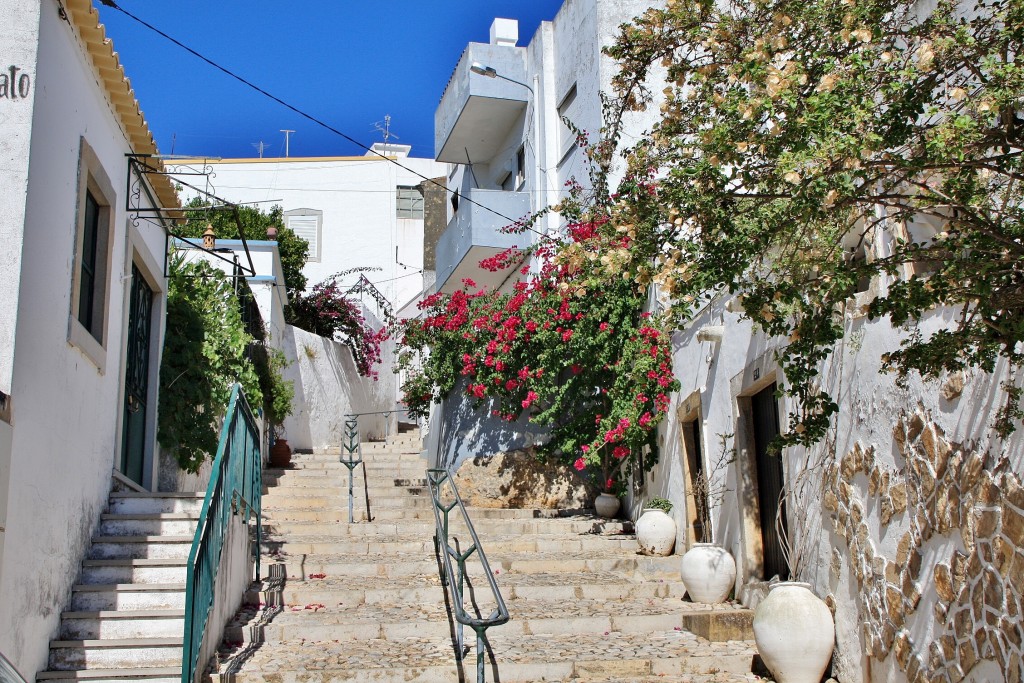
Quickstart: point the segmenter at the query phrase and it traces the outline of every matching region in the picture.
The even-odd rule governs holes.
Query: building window
[[[525,184],[525,147],[521,145],[516,154],[515,169],[515,189],[518,191],[522,189]]]
[[[113,187],[91,147],[82,138],[80,155],[74,261],[69,328],[69,341],[80,348],[102,371],[105,359],[112,245],[114,192]]]
[[[561,122],[559,133],[559,151],[562,156],[576,143],[576,135],[565,122],[566,118],[575,125],[579,124],[574,118],[576,114],[577,84],[574,82],[562,99],[557,108],[559,118]]]
[[[321,258],[321,238],[323,214],[321,210],[302,208],[284,212],[286,227],[292,231],[295,235],[307,241],[309,245],[309,249],[306,262],[318,262]]]
[[[401,186],[397,188],[397,217],[401,219],[423,219],[424,215],[424,202],[422,193],[418,187],[403,187]]]

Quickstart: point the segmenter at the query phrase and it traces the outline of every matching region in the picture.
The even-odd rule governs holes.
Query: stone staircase
[[[464,643],[470,652],[460,673],[433,546],[434,521],[417,432],[382,443],[362,444],[372,520],[366,521],[362,468],[356,468],[356,524],[348,524],[348,471],[334,454],[296,454],[291,469],[265,471],[263,567],[270,577],[254,588],[226,635],[215,680],[239,682],[333,683],[337,681],[414,681],[420,683],[475,681],[475,634],[467,627]],[[470,508],[470,514],[513,619],[487,633],[497,672],[488,658],[486,680],[508,683],[523,681],[757,681],[750,672],[755,651],[750,632],[750,612],[730,605],[710,607],[687,602],[678,571],[679,557],[655,558],[639,556],[630,523],[603,520],[590,514],[547,510]],[[486,616],[491,610],[489,591],[479,573],[471,578],[472,594]],[[452,534],[468,546],[468,535],[454,525]]]
[[[108,512],[102,515],[100,527],[82,567],[78,583],[74,586],[69,611],[62,614],[59,637],[50,644],[49,670],[37,674],[37,681],[70,680],[102,682],[180,683],[187,561],[204,496],[190,493],[150,494],[117,491],[110,496]]]

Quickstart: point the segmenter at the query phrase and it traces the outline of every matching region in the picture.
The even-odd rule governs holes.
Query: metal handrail
[[[221,432],[217,451],[187,565],[186,598],[181,683],[193,683],[198,667],[200,653],[214,600],[214,589],[227,529],[232,515],[243,514],[247,525],[252,515],[256,518],[255,575],[258,580],[260,574],[259,549],[261,542],[261,502],[262,482],[260,436],[255,419],[240,386],[236,384],[233,388]]]
[[[364,490],[367,515],[367,522],[372,521],[368,492],[368,486],[366,470],[362,454],[358,425],[358,414],[346,414],[345,419],[345,438],[339,460],[348,470],[349,475],[348,496],[348,502],[349,524],[354,522],[354,470],[358,465],[363,465]]]
[[[406,407],[383,411],[374,411],[355,413],[349,413],[345,415],[346,421],[350,418],[357,418],[361,416],[383,415],[385,419],[385,441],[390,435],[390,423],[389,419],[392,414],[402,413],[403,412],[408,413],[409,409]]]
[[[470,626],[477,634],[476,655],[477,683],[485,681],[485,657],[486,629],[509,622],[510,616],[487,560],[485,553],[452,477],[447,469],[428,469],[427,474],[436,526],[434,538],[435,554],[440,558],[443,550],[443,561],[440,568],[442,584],[450,588],[451,602],[457,624],[457,660],[462,661],[464,654],[464,643],[463,626]],[[465,609],[464,597],[466,576],[466,561],[475,554],[478,556],[497,608],[486,618],[470,615]],[[473,541],[471,545],[465,552],[453,547],[449,541],[449,515],[457,507]],[[449,504],[443,503],[440,498],[440,488],[447,480],[455,500]],[[453,573],[452,559],[457,562],[458,574]]]

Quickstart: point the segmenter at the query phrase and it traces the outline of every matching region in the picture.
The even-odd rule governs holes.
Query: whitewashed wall
[[[0,194],[0,243],[5,246],[0,252],[0,331],[0,392],[10,394],[13,368],[15,333],[27,186],[28,182],[31,124],[33,116],[40,6],[37,2],[29,5],[15,0],[0,0],[0,26],[4,27],[4,68],[9,69],[0,76],[4,93],[0,98],[0,119],[3,123],[4,134],[0,136],[0,187],[5,188]]]
[[[345,415],[349,413],[368,413],[395,410],[396,381],[389,364],[379,368],[379,380],[359,376],[350,350],[347,346],[289,325],[283,340],[285,353],[291,363],[285,371],[285,378],[295,382],[295,413],[284,421],[285,437],[293,449],[308,450],[343,445]],[[386,425],[384,416],[368,416],[359,419],[362,440],[384,438]],[[386,360],[392,357],[395,342],[389,341],[383,345],[382,356]],[[394,434],[397,415],[391,415],[389,429]]]
[[[12,383],[12,422],[3,563],[0,567],[0,648],[29,680],[46,665],[49,638],[57,632],[60,611],[66,604],[82,558],[110,491],[112,470],[119,462],[126,310],[132,255],[139,259],[158,293],[153,319],[163,320],[162,289],[163,235],[160,229],[145,222],[133,227],[123,209],[128,145],[87,54],[71,26],[59,18],[55,4],[42,4],[29,159],[31,173],[27,195]],[[105,357],[102,369],[68,340],[75,239],[80,138],[84,137],[95,153],[117,196],[111,198],[112,240]],[[3,3],[4,12],[32,13],[40,8],[26,8],[24,3]],[[148,478],[155,478],[155,436],[149,444]],[[158,322],[153,330],[157,350],[163,329]],[[158,352],[151,357],[154,370],[159,364]],[[5,268],[0,268],[0,278],[10,278]]]
[[[891,566],[900,578],[906,573],[907,557],[919,554],[912,582],[922,594],[914,606],[892,605],[904,623],[893,632],[906,632],[912,655],[928,659],[929,647],[950,628],[936,618],[936,609],[957,609],[957,601],[942,601],[934,586],[936,570],[959,552],[973,552],[975,523],[968,518],[999,510],[1007,520],[1017,514],[1001,500],[973,509],[975,492],[963,492],[963,524],[945,531],[928,521],[925,542],[900,549],[925,517],[934,518],[936,501],[898,502],[872,485],[867,471],[888,472],[894,485],[917,478],[907,471],[907,452],[894,435],[918,418],[932,438],[966,455],[983,454],[987,471],[1019,477],[1024,470],[1024,435],[1017,433],[1005,442],[992,434],[991,421],[1000,399],[999,384],[1008,377],[1002,365],[995,376],[969,372],[961,395],[948,393],[959,381],[924,382],[913,376],[905,389],[897,386],[893,376],[879,373],[881,354],[896,347],[908,332],[862,317],[849,317],[846,324],[849,336],[822,372],[822,385],[841,406],[830,436],[835,445],[819,445],[809,451],[790,449],[783,460],[787,482],[807,481],[801,496],[789,501],[791,530],[803,529],[798,577],[811,583],[816,593],[834,604],[837,629],[836,673],[841,681],[907,681],[907,675],[895,654],[891,632],[882,655],[869,661],[864,655],[878,646],[869,634],[876,632],[883,643],[890,617],[869,611],[886,602],[884,580],[858,578],[865,559]],[[719,301],[674,337],[674,369],[683,384],[667,423],[662,429],[663,459],[647,479],[645,497],[659,495],[674,501],[677,523],[686,519],[686,472],[677,410],[686,401],[699,399],[705,471],[713,475],[720,495],[713,503],[714,539],[735,555],[739,569],[736,594],[753,606],[764,594],[757,546],[760,530],[749,502],[756,479],[744,465],[744,451],[751,448],[736,399],[775,379],[785,383],[772,358],[777,344],[756,333]],[[853,542],[849,519],[834,514],[821,498],[837,488],[822,467],[808,468],[807,463],[843,464],[842,479],[852,485],[850,504],[864,513],[868,531],[862,545]],[[696,341],[696,332],[706,324],[725,324],[726,333],[722,344]],[[949,323],[949,315],[940,312],[927,317],[920,325],[925,334]],[[982,680],[1002,663],[992,659],[978,669],[973,680]],[[858,461],[861,452],[870,452],[870,463],[857,468],[849,463]],[[782,399],[780,418],[785,429],[787,399]],[[678,542],[686,548],[686,527],[681,525]],[[935,488],[950,487],[939,480]],[[985,542],[979,535],[978,553]],[[761,370],[753,381],[753,367]]]

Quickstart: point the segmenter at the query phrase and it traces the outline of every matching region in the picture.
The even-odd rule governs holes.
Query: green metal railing
[[[214,600],[216,578],[227,529],[233,515],[243,514],[245,523],[254,515],[256,520],[255,577],[260,577],[259,550],[261,539],[261,497],[262,483],[260,437],[255,419],[240,386],[236,383],[232,391],[200,517],[190,552],[187,569],[185,618],[181,682],[193,683],[199,664],[200,651]]]
[[[363,463],[358,423],[359,414],[345,414],[345,436],[342,451],[339,456],[339,460],[348,470],[349,475],[348,496],[348,520],[350,524],[354,522],[354,469]],[[364,465],[364,488],[367,516],[367,521],[372,521],[370,509],[366,471]]]
[[[439,569],[443,586],[447,586],[451,596],[451,603],[456,621],[457,658],[461,662],[466,652],[464,645],[464,625],[472,628],[476,634],[476,661],[477,683],[485,682],[485,663],[486,629],[506,623],[510,616],[494,577],[481,544],[450,473],[445,469],[427,469],[428,483],[431,495],[436,526],[434,538],[435,553],[439,558]],[[496,607],[489,616],[483,618],[473,599],[475,614],[470,614],[465,607],[465,596],[468,577],[466,569],[467,561],[476,554],[488,584]],[[451,545],[449,534],[450,528],[450,513],[457,508],[472,540],[470,547],[464,551]],[[442,502],[441,489],[446,483],[451,493],[451,502]],[[458,571],[453,570],[453,559]]]

